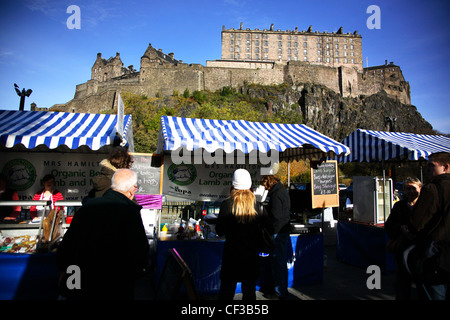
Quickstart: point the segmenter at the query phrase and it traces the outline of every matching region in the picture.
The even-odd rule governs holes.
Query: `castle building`
[[[117,93],[128,91],[132,93],[151,97],[157,95],[171,95],[175,92],[183,93],[187,88],[190,92],[205,90],[214,91],[219,90],[226,86],[238,88],[247,83],[269,85],[286,83],[290,85],[309,82],[323,85],[344,97],[356,97],[360,95],[371,95],[385,90],[390,97],[404,104],[411,104],[409,84],[404,78],[400,67],[386,61],[385,65],[363,68],[362,37],[356,31],[352,33],[343,33],[342,28],[333,33],[312,31],[312,27],[305,31],[293,30],[274,30],[273,25],[267,30],[244,30],[241,23],[241,29],[222,29],[222,48],[221,59],[206,61],[206,66],[198,64],[187,64],[180,60],[175,59],[173,53],[167,54],[149,44],[141,58],[139,72],[131,66],[124,67],[120,54],[105,60],[99,52],[92,68],[90,80],[76,86],[75,97],[64,105],[56,105],[50,109],[71,112],[100,112],[114,108],[117,104]]]
[[[363,66],[361,37],[356,31],[353,33],[343,33],[342,26],[338,31],[333,33],[312,31],[312,25],[307,30],[299,31],[297,26],[294,30],[274,30],[273,24],[267,29],[262,30],[256,29],[252,30],[248,29],[243,30],[242,23],[239,29],[226,29],[223,25],[222,34],[222,47],[221,60],[244,61],[275,61],[285,63],[291,61],[300,61],[327,66],[334,67],[344,66],[355,68],[362,73]]]

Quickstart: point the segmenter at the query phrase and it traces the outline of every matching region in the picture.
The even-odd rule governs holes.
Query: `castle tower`
[[[97,53],[97,58],[91,70],[91,80],[96,80],[100,82],[106,81],[123,75],[132,72],[128,68],[124,68],[122,62],[120,58],[120,53],[117,52],[115,57],[111,57],[107,60],[103,58],[101,53]]]

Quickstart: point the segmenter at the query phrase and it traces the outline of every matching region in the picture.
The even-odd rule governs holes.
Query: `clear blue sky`
[[[269,28],[273,22],[275,29],[293,29],[306,30],[311,24],[314,31],[337,31],[342,25],[344,33],[356,31],[362,35],[364,67],[369,66],[381,65],[387,60],[400,66],[406,79],[410,83],[412,103],[433,127],[443,133],[450,133],[450,109],[449,66],[448,62],[450,49],[450,0],[421,1],[413,0],[369,0],[338,0],[296,1],[250,0],[155,1],[119,0],[106,1],[94,0],[0,0],[0,109],[19,110],[19,99],[12,84],[17,83],[19,87],[33,90],[32,95],[26,99],[25,110],[29,110],[30,103],[34,102],[40,107],[50,107],[55,104],[68,102],[73,98],[76,86],[90,79],[91,68],[99,51],[105,59],[119,52],[125,66],[133,65],[139,71],[141,57],[149,43],[167,53],[174,52],[175,58],[187,63],[198,63],[206,66],[206,60],[221,59],[221,26],[239,28],[242,21],[244,28]],[[71,14],[66,12],[70,5],[79,5],[81,13],[81,29],[68,29],[66,23]],[[381,29],[368,29],[366,22],[372,13],[365,13],[370,5],[377,5],[380,9]]]

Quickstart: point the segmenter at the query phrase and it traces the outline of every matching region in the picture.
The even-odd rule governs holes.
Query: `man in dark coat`
[[[58,249],[57,255],[59,268],[64,276],[60,284],[67,298],[72,299],[133,299],[134,291],[134,282],[143,272],[144,268],[148,265],[149,253],[149,246],[140,214],[141,207],[132,201],[137,187],[137,175],[129,169],[118,169],[113,176],[111,189],[107,190],[103,196],[87,201],[75,215]],[[69,266],[79,266],[81,288],[72,288],[68,286],[69,278],[74,275],[68,274]]]
[[[269,257],[270,261],[272,276],[274,284],[275,296],[278,298],[283,299],[287,298],[288,292],[287,288],[288,284],[288,272],[287,268],[288,256],[288,251],[290,244],[290,201],[289,194],[284,188],[279,179],[273,175],[269,175],[262,178],[262,184],[268,191],[268,203],[265,208],[271,221],[273,237],[275,246],[274,251]],[[265,294],[271,298],[272,294],[270,291]]]
[[[424,229],[431,220],[434,220],[437,215],[441,215],[438,224],[434,224],[435,227],[428,233],[429,238],[438,244],[447,245],[447,249],[450,242],[450,153],[446,152],[438,152],[430,155],[428,159],[427,168],[431,179],[430,183],[426,184],[422,189],[418,200],[414,207],[413,213],[411,219],[411,223],[414,229],[419,232]],[[427,294],[429,299],[436,300],[445,300],[447,291],[448,283],[422,286],[425,292],[418,292]]]

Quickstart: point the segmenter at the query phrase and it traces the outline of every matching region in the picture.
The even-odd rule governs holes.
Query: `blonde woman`
[[[257,203],[254,195],[251,189],[252,184],[251,177],[248,171],[244,169],[239,169],[234,172],[231,192],[229,197],[222,202],[216,226],[216,231],[219,236],[225,235],[225,244],[222,258],[221,279],[221,283],[219,299],[224,300],[232,300],[234,296],[237,283],[241,281],[241,285],[243,296],[242,300],[256,300],[256,283],[259,273],[259,252],[260,226],[264,223],[263,217],[258,211]]]

